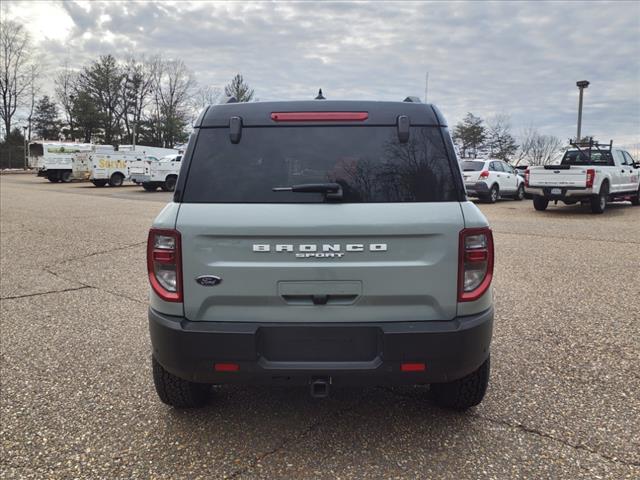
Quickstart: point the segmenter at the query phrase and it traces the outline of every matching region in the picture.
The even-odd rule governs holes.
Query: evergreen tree
[[[36,103],[35,110],[33,117],[33,127],[36,134],[39,138],[46,140],[57,140],[60,132],[60,124],[58,116],[58,109],[55,103],[51,101],[49,97],[45,95]]]
[[[238,102],[249,102],[253,99],[254,95],[254,89],[250,88],[248,84],[244,82],[243,76],[237,73],[230,83],[225,86],[225,94],[229,97],[235,97]]]
[[[464,158],[467,158],[467,151],[472,151],[474,158],[477,156],[477,151],[483,144],[486,138],[486,130],[482,119],[470,113],[468,113],[463,120],[454,127],[453,136],[453,140],[457,143],[461,150]]]

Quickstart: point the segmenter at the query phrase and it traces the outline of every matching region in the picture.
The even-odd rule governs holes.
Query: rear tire
[[[155,192],[157,189],[157,185],[148,183],[143,183],[142,185],[145,190],[149,192]]]
[[[518,188],[516,194],[514,198],[514,200],[518,201],[522,201],[523,200],[525,195],[524,186],[521,184]]]
[[[632,205],[637,206],[639,206],[640,204],[640,187],[639,185],[638,191],[635,196],[632,196],[631,201]]]
[[[92,180],[93,185],[97,187],[102,187],[106,186],[107,182],[107,180]]]
[[[535,210],[540,211],[545,211],[548,206],[549,200],[544,197],[538,195],[533,197],[533,202]]]
[[[491,188],[487,200],[490,203],[496,203],[499,197],[499,188],[498,186],[494,184]]]
[[[481,403],[485,395],[488,384],[490,373],[490,357],[488,357],[482,365],[476,370],[470,374],[458,380],[449,383],[431,384],[431,390],[434,401],[437,405],[445,408],[449,408],[457,410],[465,410]]]
[[[58,171],[54,171],[47,174],[47,179],[52,183],[56,183],[60,181],[60,177]]]
[[[608,198],[608,194],[609,190],[607,183],[603,183],[600,189],[599,194],[591,198],[590,203],[592,213],[601,214],[605,211]]]
[[[169,192],[173,192],[175,189],[177,178],[177,177],[173,175],[168,177],[167,178],[161,187],[163,191]]]
[[[109,185],[113,187],[121,187],[123,184],[124,180],[124,176],[120,173],[116,172],[110,177],[109,181]]]
[[[152,356],[153,378],[156,391],[161,401],[166,404],[176,408],[193,408],[202,406],[207,403],[210,385],[191,382],[187,381],[175,376],[167,371]]]
[[[64,183],[70,183],[72,179],[72,173],[69,171],[63,171],[61,175],[61,181]]]

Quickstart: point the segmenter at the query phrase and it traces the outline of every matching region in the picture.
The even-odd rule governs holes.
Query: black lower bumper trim
[[[447,321],[384,322],[324,324],[293,323],[195,322],[149,310],[149,324],[154,356],[166,370],[179,377],[196,382],[224,384],[229,383],[262,384],[308,384],[312,379],[320,376],[330,378],[332,384],[357,385],[409,384],[446,382],[465,376],[479,367],[488,356],[492,333],[493,308],[477,315],[462,317]],[[424,371],[403,372],[400,365],[405,362],[426,364]],[[214,371],[215,363],[233,363],[239,366],[237,371]]]

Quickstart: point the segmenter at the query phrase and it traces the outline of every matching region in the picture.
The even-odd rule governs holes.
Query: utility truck
[[[546,209],[551,200],[556,204],[559,200],[568,205],[579,203],[589,204],[593,213],[604,213],[608,201],[630,201],[634,205],[640,205],[640,163],[636,162],[627,151],[613,147],[612,142],[608,144],[601,144],[590,139],[587,143],[570,143],[571,147],[566,151],[559,164],[529,167],[525,173],[525,191],[533,197],[534,209],[541,211]]]
[[[89,179],[96,187],[102,187],[108,184],[113,187],[117,187],[122,186],[125,180],[129,179],[130,175],[129,171],[130,163],[143,160],[158,161],[156,157],[144,155],[142,151],[95,151],[90,156],[90,170]]]
[[[122,145],[116,150],[110,146],[96,146],[91,152],[76,154],[73,164],[73,178],[91,180],[94,185],[101,187],[106,185],[115,186],[121,186],[130,176],[132,166],[140,164],[158,162],[159,157],[171,153],[176,153],[176,150],[155,147]]]
[[[29,150],[28,161],[29,167],[37,170],[37,176],[47,178],[51,183],[60,182],[70,182],[72,179],[73,159],[76,154],[84,152],[89,152],[94,148],[92,144],[85,143],[57,142],[46,142],[38,141],[29,143]]]
[[[159,186],[164,191],[174,191],[180,168],[182,155],[178,154],[174,154],[163,157],[159,161],[145,160],[135,162],[130,165],[130,177],[133,182],[142,185],[145,190],[150,191],[156,191]]]

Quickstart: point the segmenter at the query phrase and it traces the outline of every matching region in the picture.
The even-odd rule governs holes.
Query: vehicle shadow
[[[575,205],[566,205],[560,202],[556,206],[550,203],[548,208],[543,212],[535,212],[539,213],[561,217],[570,217],[575,216],[575,217],[587,215],[599,218],[610,216],[620,216],[624,215],[626,209],[633,208],[630,202],[622,202],[608,203],[603,214],[593,214],[590,209],[589,205],[573,204]]]
[[[193,448],[223,439],[231,444],[240,440],[256,443],[257,452],[273,449],[273,445],[285,445],[295,452],[296,464],[313,463],[324,457],[332,459],[337,450],[348,456],[357,453],[362,444],[370,455],[377,451],[388,451],[390,438],[395,440],[395,448],[415,448],[415,444],[429,450],[441,450],[443,445],[454,443],[468,435],[477,436],[485,427],[475,408],[464,412],[455,412],[437,407],[430,402],[428,387],[405,387],[335,388],[327,399],[315,399],[310,397],[308,388],[280,387],[227,386],[213,389],[209,405],[201,409],[177,410],[166,407],[165,427],[168,437],[184,441]]]

